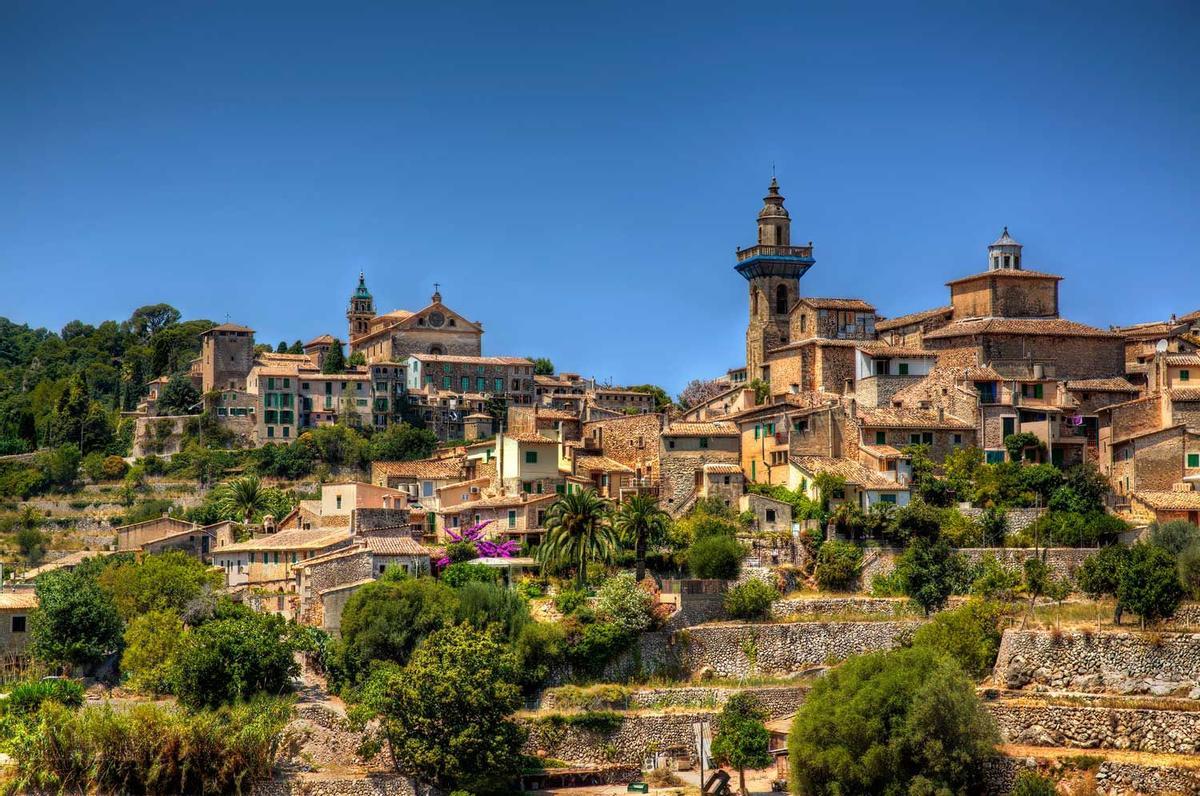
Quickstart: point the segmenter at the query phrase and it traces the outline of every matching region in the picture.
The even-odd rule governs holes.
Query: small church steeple
[[[346,315],[348,322],[349,339],[352,340],[368,332],[371,320],[376,316],[373,298],[365,283],[365,274],[360,271],[358,284],[350,299]]]
[[[784,197],[780,194],[777,179],[773,176],[768,189],[768,193],[764,198],[764,205],[758,215],[758,245],[771,245],[786,246],[790,245],[790,216],[784,205]]]

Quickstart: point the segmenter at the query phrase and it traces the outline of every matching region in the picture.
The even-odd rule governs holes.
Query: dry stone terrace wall
[[[919,623],[914,621],[879,621],[875,622],[809,622],[805,623],[712,625],[689,628],[677,645],[683,668],[690,672],[710,671],[720,677],[745,677],[760,674],[792,674],[843,659],[854,654],[895,648],[909,639]]]
[[[687,708],[719,709],[734,694],[744,692],[751,693],[769,714],[771,718],[779,718],[795,712],[803,701],[808,691],[808,686],[788,686],[753,688],[734,688],[699,686],[673,688],[653,688],[630,691],[620,699],[607,702],[598,702],[588,705],[588,709],[622,709],[643,710]],[[564,709],[556,693],[552,690],[543,693],[538,708],[544,710]]]
[[[623,764],[640,766],[651,753],[678,749],[694,761],[695,751],[694,723],[702,718],[710,721],[717,715],[712,711],[656,714],[627,714],[619,726],[611,730],[599,730],[554,720],[551,716],[524,720],[530,733],[522,750],[527,754],[552,757],[574,764]]]
[[[1014,689],[1031,687],[1090,692],[1108,691],[1125,694],[1178,695],[1200,698],[1197,679],[1200,675],[1200,635],[1187,633],[1140,634],[1131,632],[1078,633],[1058,634],[1042,631],[1005,630],[995,668],[996,683]]]
[[[909,600],[902,598],[845,597],[828,597],[826,598],[792,598],[776,600],[772,603],[771,610],[772,617],[783,618],[794,616],[814,616],[833,615],[849,612],[887,616],[901,616],[907,609]]]
[[[1103,793],[1113,796],[1134,796],[1138,794],[1200,794],[1200,770],[1153,766],[1109,760],[1102,761],[1096,771],[1097,784]],[[984,770],[985,792],[989,796],[1007,796],[1011,794],[1014,781],[1021,771],[1033,767],[1035,760],[1024,758],[998,757],[986,765]]]
[[[1085,560],[1097,551],[1087,548],[1042,548],[1036,551],[1032,548],[962,548],[958,550],[971,564],[977,564],[990,554],[1006,569],[1019,570],[1026,559],[1042,555],[1055,577],[1073,579],[1075,573]],[[860,576],[861,586],[869,588],[875,575],[887,575],[894,569],[896,560],[904,551],[893,548],[867,548],[864,553],[863,564]]]
[[[1190,711],[1002,703],[988,705],[1004,740],[1014,744],[1091,749],[1123,749],[1156,753],[1192,754],[1200,751],[1200,713]]]

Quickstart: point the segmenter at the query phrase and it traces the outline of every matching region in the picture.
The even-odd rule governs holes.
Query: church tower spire
[[[346,315],[348,322],[349,340],[351,341],[368,332],[371,320],[375,317],[375,308],[372,296],[365,283],[365,274],[360,271],[358,285],[350,299]]]
[[[784,198],[780,193],[778,181],[773,176],[757,219],[758,235],[757,245],[737,251],[737,271],[749,282],[749,318],[746,340],[747,379],[770,379],[766,364],[766,353],[771,349],[788,343],[790,310],[800,295],[800,280],[814,263],[811,241],[807,246],[792,246],[790,238],[790,216],[784,205]]]

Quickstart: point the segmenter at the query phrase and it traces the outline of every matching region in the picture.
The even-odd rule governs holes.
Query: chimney
[[[937,406],[937,418],[938,422],[944,422],[945,418],[945,408],[942,406]]]
[[[857,402],[855,398],[851,398],[848,402],[848,414],[851,419],[857,419]]]

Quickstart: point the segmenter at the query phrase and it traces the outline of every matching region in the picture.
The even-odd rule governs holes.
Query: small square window
[[[1200,453],[1189,453],[1187,456],[1187,468],[1200,468]]]
[[[875,438],[875,445],[886,445],[886,431],[876,431]]]
[[[1190,381],[1190,370],[1180,370],[1180,381]]]
[[[525,454],[524,460],[526,464],[536,464],[538,461],[538,455],[537,451],[526,451]]]
[[[27,617],[22,615],[18,615],[16,616],[12,616],[11,627],[11,633],[25,633],[27,625]]]

